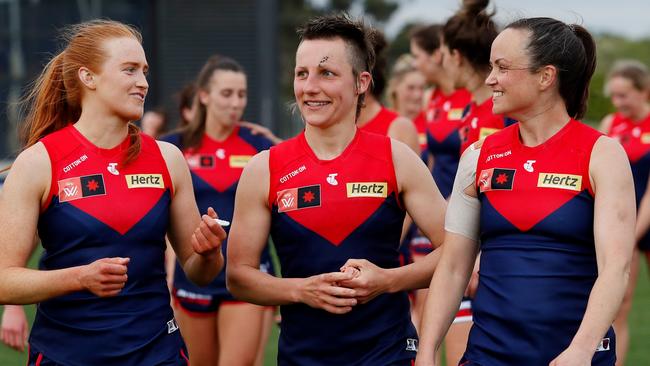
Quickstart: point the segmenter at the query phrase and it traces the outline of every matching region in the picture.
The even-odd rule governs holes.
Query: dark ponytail
[[[568,113],[576,119],[581,119],[586,113],[589,94],[589,85],[596,68],[596,45],[594,40],[590,33],[583,27],[579,25],[572,25],[575,34],[581,42],[584,48],[585,54],[585,65],[582,76],[577,80],[576,87],[575,99],[567,106]]]
[[[491,46],[498,33],[496,25],[492,19],[493,13],[486,11],[490,0],[464,0],[462,8],[453,16],[447,21],[442,30],[443,43],[451,50],[457,50],[472,66],[475,70],[486,72],[489,70],[489,62]]]
[[[565,103],[568,114],[575,119],[581,119],[586,111],[589,92],[589,84],[596,67],[596,47],[593,38],[585,28],[579,25],[568,25],[560,21],[550,18],[529,18],[516,21],[510,24],[506,28],[527,30],[530,34],[530,39],[526,49],[531,60],[530,68],[537,69],[547,65],[554,65],[558,71],[559,92]]]

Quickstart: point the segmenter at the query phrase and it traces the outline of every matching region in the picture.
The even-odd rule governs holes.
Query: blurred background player
[[[606,116],[601,123],[601,131],[618,140],[625,150],[630,161],[634,181],[636,202],[638,211],[636,232],[637,246],[634,252],[631,268],[630,279],[620,311],[614,323],[617,339],[617,365],[621,366],[625,364],[629,341],[628,316],[632,306],[632,301],[639,268],[639,250],[643,251],[646,258],[650,264],[650,237],[647,230],[650,223],[650,207],[640,204],[645,200],[650,200],[648,193],[648,181],[650,174],[650,105],[648,101],[650,90],[650,75],[645,65],[637,61],[629,60],[622,60],[615,63],[608,75],[605,90],[616,110],[614,114]]]
[[[443,197],[448,198],[452,188],[460,156],[460,137],[459,130],[464,110],[470,102],[471,96],[464,88],[456,88],[453,80],[443,68],[443,59],[440,45],[442,34],[442,25],[435,24],[416,28],[410,33],[410,49],[414,59],[414,64],[426,77],[432,89],[424,110],[415,118],[416,126],[424,126],[426,134],[428,162],[434,179]],[[449,330],[445,343],[448,364],[456,364],[464,348],[470,324],[454,324]],[[414,261],[420,261],[434,249],[425,236],[415,232],[410,243]],[[415,292],[414,322],[418,327],[428,289],[420,289]],[[471,320],[471,305],[469,299],[462,303],[455,323],[466,323]]]
[[[413,122],[418,115],[422,110],[426,85],[426,80],[424,76],[413,64],[413,59],[411,55],[407,54],[402,54],[396,61],[391,71],[386,92],[386,96],[387,106],[395,111],[400,115],[406,117]],[[418,141],[422,149],[426,149],[426,130],[418,131]]]
[[[154,138],[158,138],[161,135],[166,132],[167,128],[167,113],[160,107],[158,107],[145,112],[142,117],[140,123],[141,128],[142,132]]]
[[[181,149],[190,168],[195,196],[200,210],[213,205],[224,220],[232,220],[237,183],[244,167],[251,157],[273,145],[271,141],[261,135],[253,135],[250,129],[239,124],[247,104],[247,77],[241,65],[231,58],[215,55],[208,59],[197,77],[194,118],[178,132],[165,136],[163,140],[173,143]],[[199,366],[206,365],[254,365],[261,340],[265,342],[267,334],[263,335],[265,314],[273,310],[234,299],[226,287],[224,269],[208,287],[195,286],[186,278],[177,261],[174,273],[173,292],[176,315],[190,354],[191,364]],[[266,248],[260,269],[265,272],[272,272],[270,257]],[[228,247],[225,240],[222,247],[224,256]]]
[[[178,127],[182,128],[188,125],[193,118],[196,111],[196,106],[195,108],[194,103],[196,92],[196,87],[194,83],[188,83],[181,89],[178,95],[178,99],[179,119]]]

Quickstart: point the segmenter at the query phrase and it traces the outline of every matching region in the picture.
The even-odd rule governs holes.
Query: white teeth
[[[503,96],[504,93],[499,91],[494,91],[493,94],[494,98],[495,97]]]
[[[309,106],[316,107],[321,106],[323,106],[329,103],[327,102],[304,102]]]

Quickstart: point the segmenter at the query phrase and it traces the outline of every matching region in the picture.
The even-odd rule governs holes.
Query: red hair
[[[81,114],[81,103],[82,89],[78,75],[78,71],[82,66],[98,73],[108,56],[103,46],[105,41],[115,38],[129,37],[136,39],[141,45],[143,37],[137,30],[130,26],[112,20],[95,20],[70,26],[64,33],[63,37],[66,42],[65,48],[48,62],[44,69],[28,91],[22,103],[24,109],[30,109],[20,132],[20,137],[25,149],[33,145],[45,136],[63,128],[73,122],[78,120]],[[141,145],[140,141],[139,130],[134,124],[128,123],[128,130],[130,144],[125,159],[125,163],[132,161],[139,153]]]

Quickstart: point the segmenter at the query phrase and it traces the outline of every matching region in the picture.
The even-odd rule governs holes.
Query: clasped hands
[[[388,270],[381,268],[364,259],[350,259],[341,267],[340,272],[333,272],[312,276],[304,279],[299,301],[312,307],[322,309],[335,314],[344,314],[352,310],[354,306],[365,303],[377,296],[388,291],[389,275]]]

